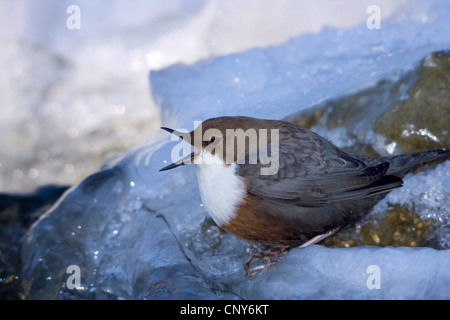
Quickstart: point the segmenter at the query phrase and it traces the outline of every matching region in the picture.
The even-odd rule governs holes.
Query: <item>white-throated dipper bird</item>
[[[199,188],[204,207],[215,222],[223,229],[248,242],[289,246],[306,245],[316,243],[337,230],[364,217],[376,203],[392,190],[402,186],[402,178],[410,171],[430,161],[450,156],[450,149],[437,149],[400,155],[371,158],[347,153],[312,131],[284,121],[266,120],[238,116],[213,118],[205,121],[189,134],[162,127],[167,131],[186,140],[195,147],[195,151],[159,171],[163,171],[189,163],[196,163]]]

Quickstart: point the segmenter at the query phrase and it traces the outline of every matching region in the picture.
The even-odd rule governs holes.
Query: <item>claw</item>
[[[250,254],[249,258],[244,262],[244,268],[246,272],[246,277],[254,276],[274,265],[278,263],[281,259],[289,250],[290,246],[281,245],[273,247],[267,250],[263,251],[254,244],[249,250]],[[260,264],[253,266],[250,265],[260,260]]]

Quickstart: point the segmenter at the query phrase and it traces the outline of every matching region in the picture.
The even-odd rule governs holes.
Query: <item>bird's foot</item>
[[[255,276],[261,272],[278,263],[281,259],[289,250],[290,246],[285,245],[281,245],[275,246],[263,251],[257,245],[253,245],[252,247],[248,249],[250,255],[248,259],[244,263],[244,268],[246,271],[246,276],[248,277]]]

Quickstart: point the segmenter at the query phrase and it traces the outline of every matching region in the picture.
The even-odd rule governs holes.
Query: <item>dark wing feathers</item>
[[[402,185],[402,179],[386,175],[390,165],[387,161],[369,166],[365,165],[362,161],[343,152],[324,139],[318,136],[309,143],[307,148],[303,144],[301,149],[289,139],[281,140],[279,148],[279,171],[273,175],[261,175],[260,167],[268,167],[258,162],[258,164],[240,164],[238,171],[248,182],[247,188],[249,192],[271,202],[283,205],[294,205],[306,207],[322,207],[332,203],[349,200],[354,200],[389,191]]]

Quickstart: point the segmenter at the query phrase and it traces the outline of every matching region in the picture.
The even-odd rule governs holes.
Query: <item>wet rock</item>
[[[404,101],[400,101],[388,108],[384,114],[377,119],[374,126],[374,131],[388,138],[386,143],[396,143],[401,150],[407,152],[413,152],[427,149],[448,147],[450,142],[450,128],[449,124],[450,114],[450,51],[432,53],[426,57],[416,71],[415,77],[419,80],[408,93],[408,98]]]
[[[23,298],[24,294],[18,277],[20,266],[20,260],[19,255],[21,239],[30,226],[52,205],[56,202],[59,197],[68,189],[68,186],[43,186],[29,193],[23,194],[12,194],[0,193],[0,299],[16,299]]]
[[[434,220],[430,218],[426,219],[422,219],[414,210],[399,204],[388,205],[390,206],[383,214],[373,215],[354,226],[349,227],[343,230],[334,236],[330,237],[324,241],[324,245],[332,247],[351,247],[363,245],[386,246],[390,246],[397,247],[401,246],[418,247],[436,247],[439,245],[434,240],[433,242],[436,228]]]

